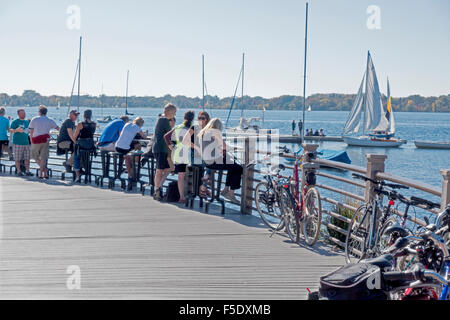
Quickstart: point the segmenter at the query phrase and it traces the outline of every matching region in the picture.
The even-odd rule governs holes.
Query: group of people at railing
[[[223,124],[218,118],[211,119],[208,113],[204,111],[198,112],[198,123],[194,125],[195,111],[186,111],[182,124],[176,125],[177,106],[168,103],[157,120],[154,136],[148,139],[148,132],[143,132],[144,119],[139,117],[131,121],[127,115],[113,121],[104,129],[96,144],[94,137],[98,125],[92,120],[93,112],[89,109],[84,111],[82,120],[77,123],[80,113],[76,110],[70,111],[68,117],[60,126],[53,120],[47,116],[48,110],[44,105],[39,107],[39,115],[31,120],[27,120],[25,110],[20,108],[17,112],[18,118],[11,123],[5,117],[5,109],[0,107],[0,143],[3,150],[7,150],[11,160],[15,161],[17,176],[34,176],[30,171],[30,159],[33,158],[39,167],[38,179],[49,179],[48,165],[51,133],[54,129],[59,133],[56,141],[57,155],[66,155],[66,161],[63,163],[67,172],[75,172],[75,182],[80,182],[83,165],[83,154],[88,153],[105,152],[123,155],[129,178],[134,177],[133,166],[134,157],[130,157],[130,153],[140,153],[143,163],[152,157],[157,165],[153,181],[155,189],[154,198],[161,201],[163,194],[162,187],[170,173],[178,174],[178,186],[180,197],[180,203],[185,203],[184,180],[188,164],[206,169],[200,189],[200,196],[207,197],[210,193],[207,185],[213,182],[211,171],[228,171],[225,187],[221,194],[231,202],[239,203],[234,194],[241,186],[243,167],[239,164],[222,136]],[[9,142],[8,133],[12,136],[13,153],[8,147]],[[147,145],[147,150],[142,151],[142,139]]]

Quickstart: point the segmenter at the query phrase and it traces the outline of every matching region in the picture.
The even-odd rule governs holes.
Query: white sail
[[[363,91],[364,85],[365,75],[364,75],[360,88],[358,92],[357,97],[353,106],[344,130],[344,135],[350,134],[352,133],[356,133],[360,130],[361,122],[361,114],[363,109],[364,97]]]
[[[379,90],[379,86],[374,65],[371,57],[369,52],[368,58],[367,77],[366,85],[365,114],[365,130],[370,131],[376,130],[379,131],[387,131],[389,125],[385,115],[384,109],[382,104],[381,95]]]
[[[396,126],[394,112],[393,108],[391,108],[390,122],[389,131],[390,134],[395,134],[396,130]]]

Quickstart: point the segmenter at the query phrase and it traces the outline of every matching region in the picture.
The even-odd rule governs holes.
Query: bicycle
[[[353,174],[353,177],[367,182],[368,181],[373,183],[377,186],[373,189],[376,195],[372,201],[365,203],[357,209],[348,227],[345,245],[345,256],[347,264],[358,262],[364,259],[374,257],[380,253],[383,248],[379,246],[385,244],[379,240],[383,238],[383,234],[388,227],[392,226],[394,222],[388,219],[391,215],[393,206],[395,205],[395,200],[402,200],[406,199],[394,190],[385,190],[386,187],[393,189],[409,189],[409,187],[397,184],[393,184],[382,181],[376,181],[364,176],[357,174]],[[389,199],[388,206],[383,207],[383,197],[385,194]],[[383,212],[378,222],[379,211]]]
[[[309,153],[300,156],[297,154],[294,166],[293,175],[289,179],[289,184],[283,186],[281,193],[281,200],[282,208],[284,211],[286,231],[292,241],[299,244],[300,230],[302,230],[307,246],[313,246],[317,241],[320,234],[322,215],[322,209],[319,191],[314,187],[316,183],[316,170],[320,167],[312,162],[316,157],[317,153]],[[299,173],[300,169],[304,170],[304,181],[300,182]],[[300,193],[301,185],[302,189]]]
[[[270,167],[269,163],[266,171],[262,170],[265,181],[260,182],[255,189],[255,202],[258,213],[263,221],[270,229],[278,231],[282,230],[285,226],[285,221],[281,207],[280,194],[282,188],[286,183],[286,179],[279,175],[281,171],[285,170],[285,166],[282,164]]]

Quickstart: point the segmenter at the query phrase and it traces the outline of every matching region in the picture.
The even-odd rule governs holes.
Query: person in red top
[[[57,124],[53,120],[48,118],[47,115],[48,109],[44,106],[39,106],[39,116],[32,119],[29,126],[30,136],[32,144],[31,147],[31,153],[36,162],[40,166],[39,179],[49,179],[48,173],[47,164],[49,153],[50,130],[54,129],[58,130],[60,129]]]

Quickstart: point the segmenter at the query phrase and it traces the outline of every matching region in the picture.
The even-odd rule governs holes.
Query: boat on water
[[[114,118],[109,115],[107,116],[106,116],[102,118],[97,120],[98,123],[104,124],[109,123],[117,119],[118,118]]]
[[[389,79],[388,82],[388,100],[387,111],[384,110],[375,69],[370,52],[368,53],[367,68],[355,101],[344,129],[343,135],[343,139],[346,144],[350,146],[367,147],[399,147],[408,142],[405,140],[395,138],[396,129],[394,112],[390,92]],[[357,135],[360,131],[362,126],[362,135]]]
[[[322,149],[318,149],[317,152],[318,152],[318,156],[316,156],[320,159],[334,161],[343,163],[347,164],[351,164],[352,163],[350,158],[345,150],[338,150]],[[290,163],[295,162],[295,159],[287,158],[286,157],[285,161]],[[282,148],[282,149],[284,153],[290,153],[290,150],[285,147]],[[303,152],[303,148],[300,148],[297,152],[297,154],[301,154]]]
[[[414,142],[417,148],[422,149],[445,149],[450,150],[450,142],[441,142],[423,141],[416,141]]]

